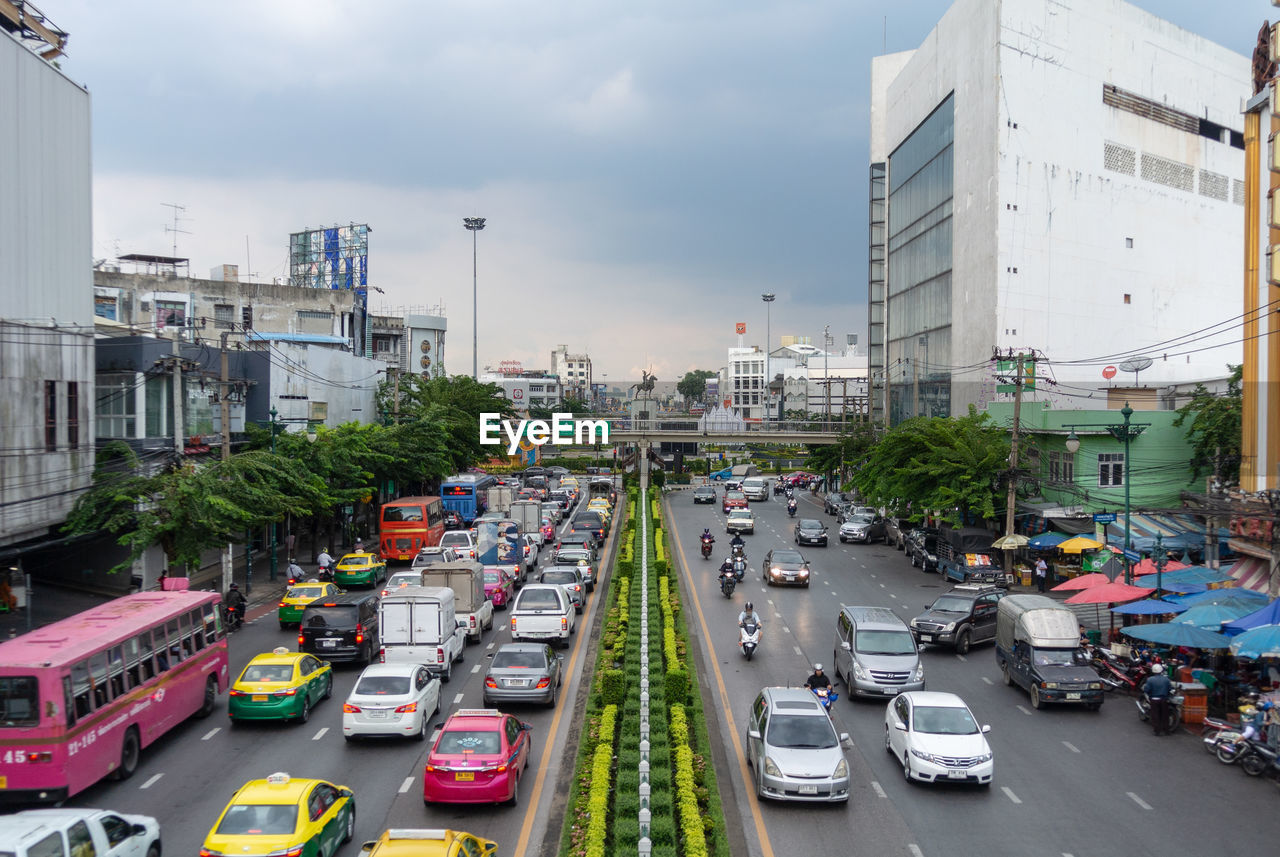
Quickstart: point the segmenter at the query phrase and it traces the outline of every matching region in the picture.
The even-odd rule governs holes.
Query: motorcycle
[[[1207,752],[1215,754],[1217,745],[1221,741],[1237,741],[1241,736],[1238,725],[1217,718],[1205,717],[1202,725],[1201,738]]]
[[[1101,647],[1095,647],[1092,651],[1091,664],[1103,682],[1104,690],[1123,690],[1136,693],[1150,674],[1150,666],[1144,662],[1120,657]]]
[[[1215,752],[1219,761],[1225,764],[1239,764],[1245,772],[1251,776],[1259,776],[1277,760],[1276,752],[1263,742],[1256,739],[1248,739],[1232,741],[1224,739],[1217,743]]]
[[[759,644],[761,636],[761,630],[760,626],[757,622],[750,620],[745,620],[740,627],[740,647],[744,655],[749,662],[752,658],[754,653]]]
[[[1184,696],[1180,694],[1171,694],[1168,699],[1167,709],[1167,716],[1163,731],[1172,732],[1182,721],[1182,709],[1184,701]],[[1139,711],[1139,717],[1142,722],[1149,722],[1151,714],[1151,704],[1148,695],[1144,692],[1134,701]]]
[[[810,688],[822,705],[825,710],[830,711],[831,706],[839,697],[837,692],[831,688],[820,688]]]
[[[712,553],[713,538],[703,538],[701,541],[701,554],[704,559],[709,559]]]
[[[222,606],[224,626],[230,631],[239,629],[243,623],[243,613],[242,608],[237,605],[229,605],[225,604]]]
[[[735,561],[740,560],[745,561],[745,546],[741,544],[733,544],[731,547],[731,559]]]
[[[746,564],[743,558],[739,557],[734,559],[733,566],[733,570],[734,576],[737,582],[743,581],[745,574]]]
[[[790,500],[787,505],[787,510],[788,516],[794,518],[796,514],[797,510],[797,506],[795,500]]]
[[[721,591],[726,598],[731,598],[737,583],[737,579],[733,572],[721,573],[720,580],[720,585]]]

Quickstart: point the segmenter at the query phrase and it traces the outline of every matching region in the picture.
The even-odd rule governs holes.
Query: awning
[[[1064,507],[1056,503],[1021,500],[1017,504],[1018,511],[1042,518],[1055,529],[1072,535],[1085,534],[1092,534],[1095,526],[1091,515],[1084,514],[1079,507]]]
[[[1130,515],[1130,541],[1135,550],[1149,552],[1154,549],[1156,535],[1161,535],[1162,545],[1168,551],[1203,548],[1205,540],[1205,525],[1193,514],[1141,514],[1135,513]],[[1123,547],[1125,514],[1118,513],[1115,521],[1107,527],[1108,542]],[[1229,536],[1227,528],[1219,528],[1219,537],[1224,543]]]
[[[1240,560],[1227,572],[1238,581],[1239,587],[1267,594],[1270,576],[1270,560],[1251,557],[1245,557]]]

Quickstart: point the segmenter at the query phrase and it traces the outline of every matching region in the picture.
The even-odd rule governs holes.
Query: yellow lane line
[[[678,536],[678,528],[674,516],[670,515],[670,503],[665,505],[674,543],[690,582],[688,589],[696,611],[704,640],[708,641],[709,653],[708,659],[714,672],[722,709],[732,739],[731,743],[737,760],[741,778],[748,786],[747,793],[749,806],[764,857],[774,857],[774,853],[768,838],[755,790],[754,781],[750,775],[745,756],[736,739],[738,732],[727,696],[727,690],[712,641],[712,637],[700,604],[696,590],[692,583],[691,569]]]

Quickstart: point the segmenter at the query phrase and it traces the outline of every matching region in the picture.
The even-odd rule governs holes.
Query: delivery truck
[[[463,659],[466,632],[458,621],[455,611],[456,598],[451,588],[436,586],[410,586],[390,592],[382,598],[379,608],[380,640],[380,660],[384,663],[420,663],[444,682],[450,681],[453,664]]]
[[[1078,656],[1079,634],[1077,618],[1071,609],[1045,596],[1017,594],[1004,597],[997,603],[996,658],[1004,683],[1021,687],[1029,693],[1032,707],[1038,709],[1049,703],[1083,705],[1093,710],[1099,709],[1103,701],[1103,689],[1101,681],[1086,659]]]
[[[450,563],[438,563],[423,569],[421,575],[421,585],[427,587],[448,587],[455,595],[454,608],[456,617],[463,623],[468,641],[477,643],[481,641],[484,630],[492,628],[494,617],[494,606],[485,593],[484,582],[484,567],[479,563],[472,561],[458,561]]]
[[[541,522],[542,516],[541,501],[521,500],[510,504],[508,518],[516,522],[520,535],[531,535],[535,537],[540,549],[543,544],[541,529]]]

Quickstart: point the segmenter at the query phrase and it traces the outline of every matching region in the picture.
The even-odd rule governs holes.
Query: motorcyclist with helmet
[[[791,517],[795,516],[797,509],[797,501],[793,498],[789,498],[786,506],[788,515]]]
[[[323,581],[333,581],[333,575],[334,559],[329,553],[327,547],[319,553],[317,558],[318,568],[318,578]]]
[[[243,620],[247,604],[247,600],[243,593],[240,591],[237,583],[232,582],[224,598],[224,604],[229,616],[233,613],[238,617],[234,620],[234,624],[239,625]]]
[[[816,690],[820,688],[829,690],[831,686],[830,680],[823,671],[823,667],[821,663],[814,663],[813,667],[814,671],[808,678],[804,686],[812,690]]]
[[[296,558],[291,557],[288,561],[288,565],[286,571],[287,578],[290,585],[295,584],[303,578],[304,571],[298,564]]]

